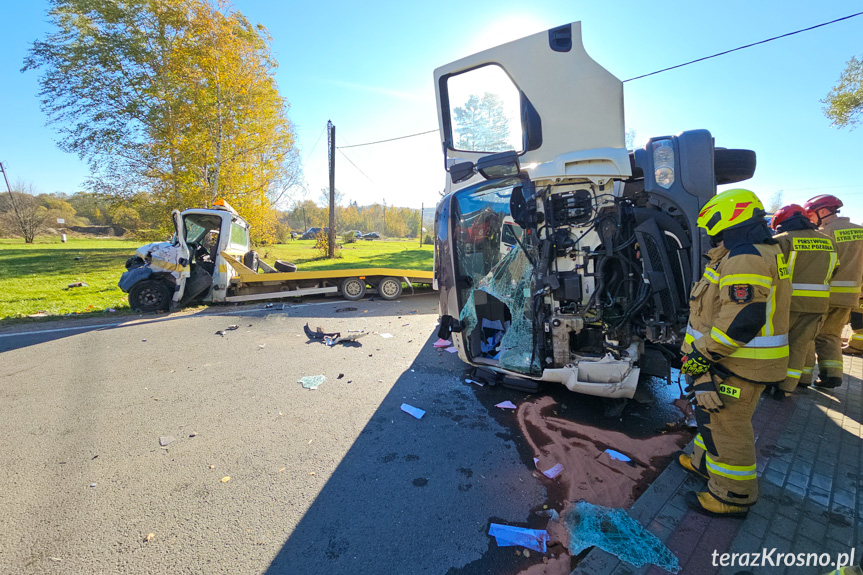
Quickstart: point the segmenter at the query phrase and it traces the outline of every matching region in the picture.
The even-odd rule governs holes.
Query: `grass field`
[[[41,312],[51,315],[111,313],[105,310],[128,311],[127,296],[117,286],[125,261],[142,243],[134,240],[90,239],[71,238],[65,245],[55,238],[38,238],[35,244],[27,245],[20,241],[0,239],[0,323],[5,324]],[[287,244],[268,246],[258,250],[263,259],[271,264],[277,259],[291,261],[304,271],[361,267],[386,267],[430,270],[432,266],[432,246],[419,246],[418,241],[388,240],[359,241],[353,244],[347,244],[340,250],[340,259],[330,260],[321,257],[312,240],[298,241]],[[68,284],[85,281],[87,287],[68,288]]]

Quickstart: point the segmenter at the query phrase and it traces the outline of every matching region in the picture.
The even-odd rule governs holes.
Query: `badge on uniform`
[[[751,284],[734,284],[729,287],[729,296],[731,300],[739,304],[749,303],[753,298],[753,289]]]

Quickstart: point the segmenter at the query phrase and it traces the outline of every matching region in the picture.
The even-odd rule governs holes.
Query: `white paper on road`
[[[561,473],[564,469],[563,464],[557,463],[551,468],[547,470],[542,472],[547,478],[552,479]]]
[[[393,336],[392,334],[388,333],[382,333],[378,335],[382,336],[381,337],[386,339],[388,338],[392,338]]]
[[[446,348],[446,351],[450,353],[457,353],[457,348],[453,347],[448,347],[450,348]]]
[[[425,415],[425,411],[405,403],[402,403],[400,409],[409,414],[417,419],[421,419]]]
[[[545,530],[538,530],[492,523],[489,529],[489,535],[495,538],[498,546],[502,547],[513,546],[522,546],[543,553],[547,550],[546,546],[549,536]]]
[[[510,401],[508,400],[504,401],[494,406],[502,409],[517,409],[517,406]]]

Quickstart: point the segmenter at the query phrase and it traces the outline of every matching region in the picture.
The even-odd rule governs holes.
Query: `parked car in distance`
[[[369,232],[367,233],[362,235],[361,238],[367,240],[380,239],[380,234],[376,232]]]
[[[311,227],[302,235],[300,239],[304,240],[313,239],[319,234],[323,233],[326,234],[329,232],[329,228]]]

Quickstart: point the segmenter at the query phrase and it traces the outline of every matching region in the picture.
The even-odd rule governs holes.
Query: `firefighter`
[[[830,281],[836,268],[837,258],[835,245],[831,238],[816,230],[816,226],[810,221],[804,208],[796,204],[791,204],[778,209],[771,221],[771,228],[779,233],[773,237],[778,242],[787,263],[792,287],[789,321],[789,357],[786,380],[779,386],[776,397],[782,399],[781,393],[787,394],[795,390],[804,371],[811,374],[814,366],[814,340],[829,309],[830,293]],[[812,363],[806,363],[807,356]]]
[[[857,309],[851,310],[849,323],[853,332],[846,345],[842,347],[843,354],[859,356],[863,355],[863,311],[860,310],[863,308],[863,299],[861,299]]]
[[[706,203],[697,220],[698,227],[705,229],[714,247],[706,253],[709,260],[702,278],[691,291],[689,324],[683,346],[682,371],[687,377],[689,397],[694,406],[698,428],[693,455],[678,453],[678,462],[691,473],[708,479],[707,491],[687,493],[686,502],[692,508],[707,515],[744,517],[757,499],[756,456],[751,418],[765,384],[779,385],[785,380],[788,360],[788,322],[791,288],[784,256],[768,230],[762,203],[752,191],[733,189],[721,193]]]
[[[857,308],[863,282],[863,227],[850,222],[849,218],[837,216],[843,203],[833,195],[820,195],[810,199],[804,206],[811,221],[819,226],[820,231],[835,241],[839,261],[838,267],[830,284],[829,310],[815,340],[815,352],[818,362],[819,382],[814,385],[826,388],[836,388],[842,384],[843,364],[841,345],[841,333],[848,321],[851,310]]]

